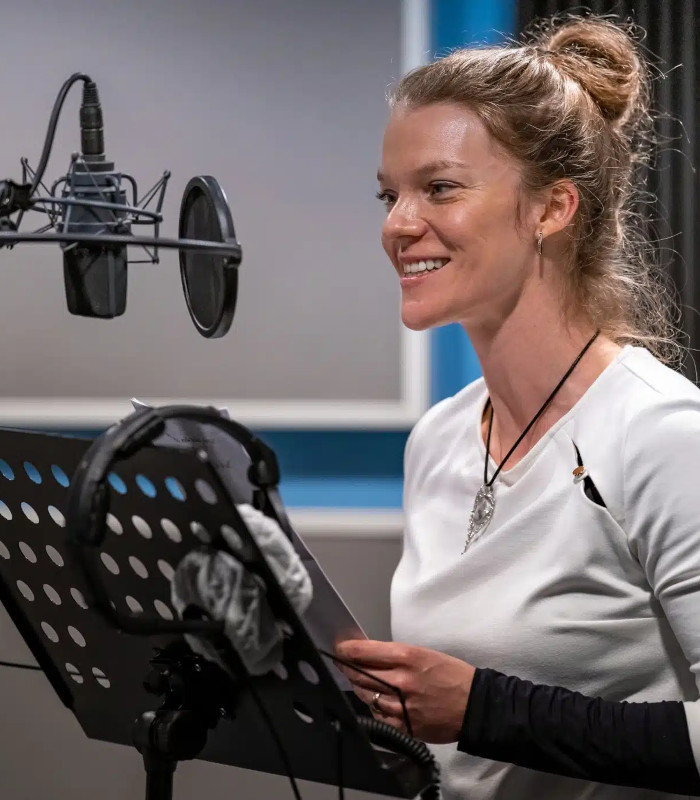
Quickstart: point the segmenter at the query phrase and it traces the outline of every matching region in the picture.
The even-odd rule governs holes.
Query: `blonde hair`
[[[644,199],[644,181],[652,144],[653,119],[649,109],[649,69],[634,38],[632,26],[612,23],[608,18],[578,16],[541,23],[525,44],[460,49],[405,76],[390,95],[391,107],[415,107],[444,102],[461,104],[476,114],[496,141],[521,165],[522,191],[535,194],[563,178],[575,183],[581,200],[570,227],[570,254],[564,278],[564,309],[583,311],[595,327],[619,343],[644,345],[663,361],[678,368],[685,354],[679,343],[679,308],[669,278],[659,269],[648,233],[647,220],[638,210]]]

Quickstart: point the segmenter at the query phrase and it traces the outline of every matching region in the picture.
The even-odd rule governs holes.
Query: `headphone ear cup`
[[[67,502],[66,527],[68,542],[75,545],[99,545],[103,537],[103,526],[109,507],[109,488],[107,484],[83,474],[75,475]]]
[[[109,509],[110,492],[106,481],[97,485],[92,495],[92,503],[89,515],[89,524],[88,539],[93,544],[100,544],[104,536],[104,529],[106,517]]]
[[[87,450],[72,478],[66,505],[66,526],[68,543],[75,545],[100,545],[104,534],[104,521],[109,508],[109,488],[107,484],[108,475],[116,458],[130,455],[150,443],[164,429],[164,421],[154,409],[145,408],[138,410],[124,420],[113,425],[95,439]]]
[[[96,466],[103,463],[104,434],[91,444],[81,460],[70,481],[66,505],[66,532],[68,544],[79,545],[89,543],[94,543],[94,510],[96,502],[103,505],[109,500],[103,496],[98,500],[94,499],[99,492],[105,470]]]

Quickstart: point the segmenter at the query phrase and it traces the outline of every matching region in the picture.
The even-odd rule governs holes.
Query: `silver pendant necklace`
[[[469,526],[462,554],[466,552],[471,543],[486,529],[492,518],[495,510],[495,503],[494,482],[507,461],[532,427],[544,412],[584,355],[599,335],[599,329],[587,343],[539,410],[520,435],[497,467],[492,477],[488,480],[488,463],[490,455],[490,445],[493,422],[493,407],[489,398],[487,403],[491,408],[487,437],[483,484],[476,494],[469,520]]]

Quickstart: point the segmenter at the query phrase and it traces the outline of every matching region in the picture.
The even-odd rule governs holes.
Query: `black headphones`
[[[275,452],[242,425],[221,415],[215,408],[195,406],[166,406],[158,408],[141,408],[115,424],[94,440],[81,460],[71,480],[65,512],[68,547],[82,571],[91,595],[87,600],[114,626],[125,632],[147,635],[169,633],[217,633],[223,631],[223,623],[210,620],[173,620],[151,619],[121,612],[113,607],[94,558],[105,537],[110,494],[107,478],[115,462],[127,458],[150,444],[165,431],[166,421],[175,419],[212,425],[226,433],[244,448],[251,461],[247,477],[254,488],[254,505],[262,511],[275,518],[287,535],[291,537],[292,530],[278,491],[279,469]]]

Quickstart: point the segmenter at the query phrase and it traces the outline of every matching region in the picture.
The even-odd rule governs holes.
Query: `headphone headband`
[[[140,408],[98,436],[86,452],[71,480],[66,509],[67,543],[82,571],[92,596],[88,600],[116,627],[126,632],[146,634],[222,632],[223,623],[206,620],[172,620],[150,619],[120,612],[113,607],[99,572],[95,567],[94,554],[104,540],[110,493],[107,478],[115,462],[127,458],[150,444],[165,431],[166,422],[174,419],[212,425],[226,433],[243,447],[251,461],[247,478],[258,490],[259,504],[273,515],[287,534],[291,536],[291,528],[277,490],[279,468],[275,453],[243,425],[222,416],[216,408],[180,405],[157,408]]]

